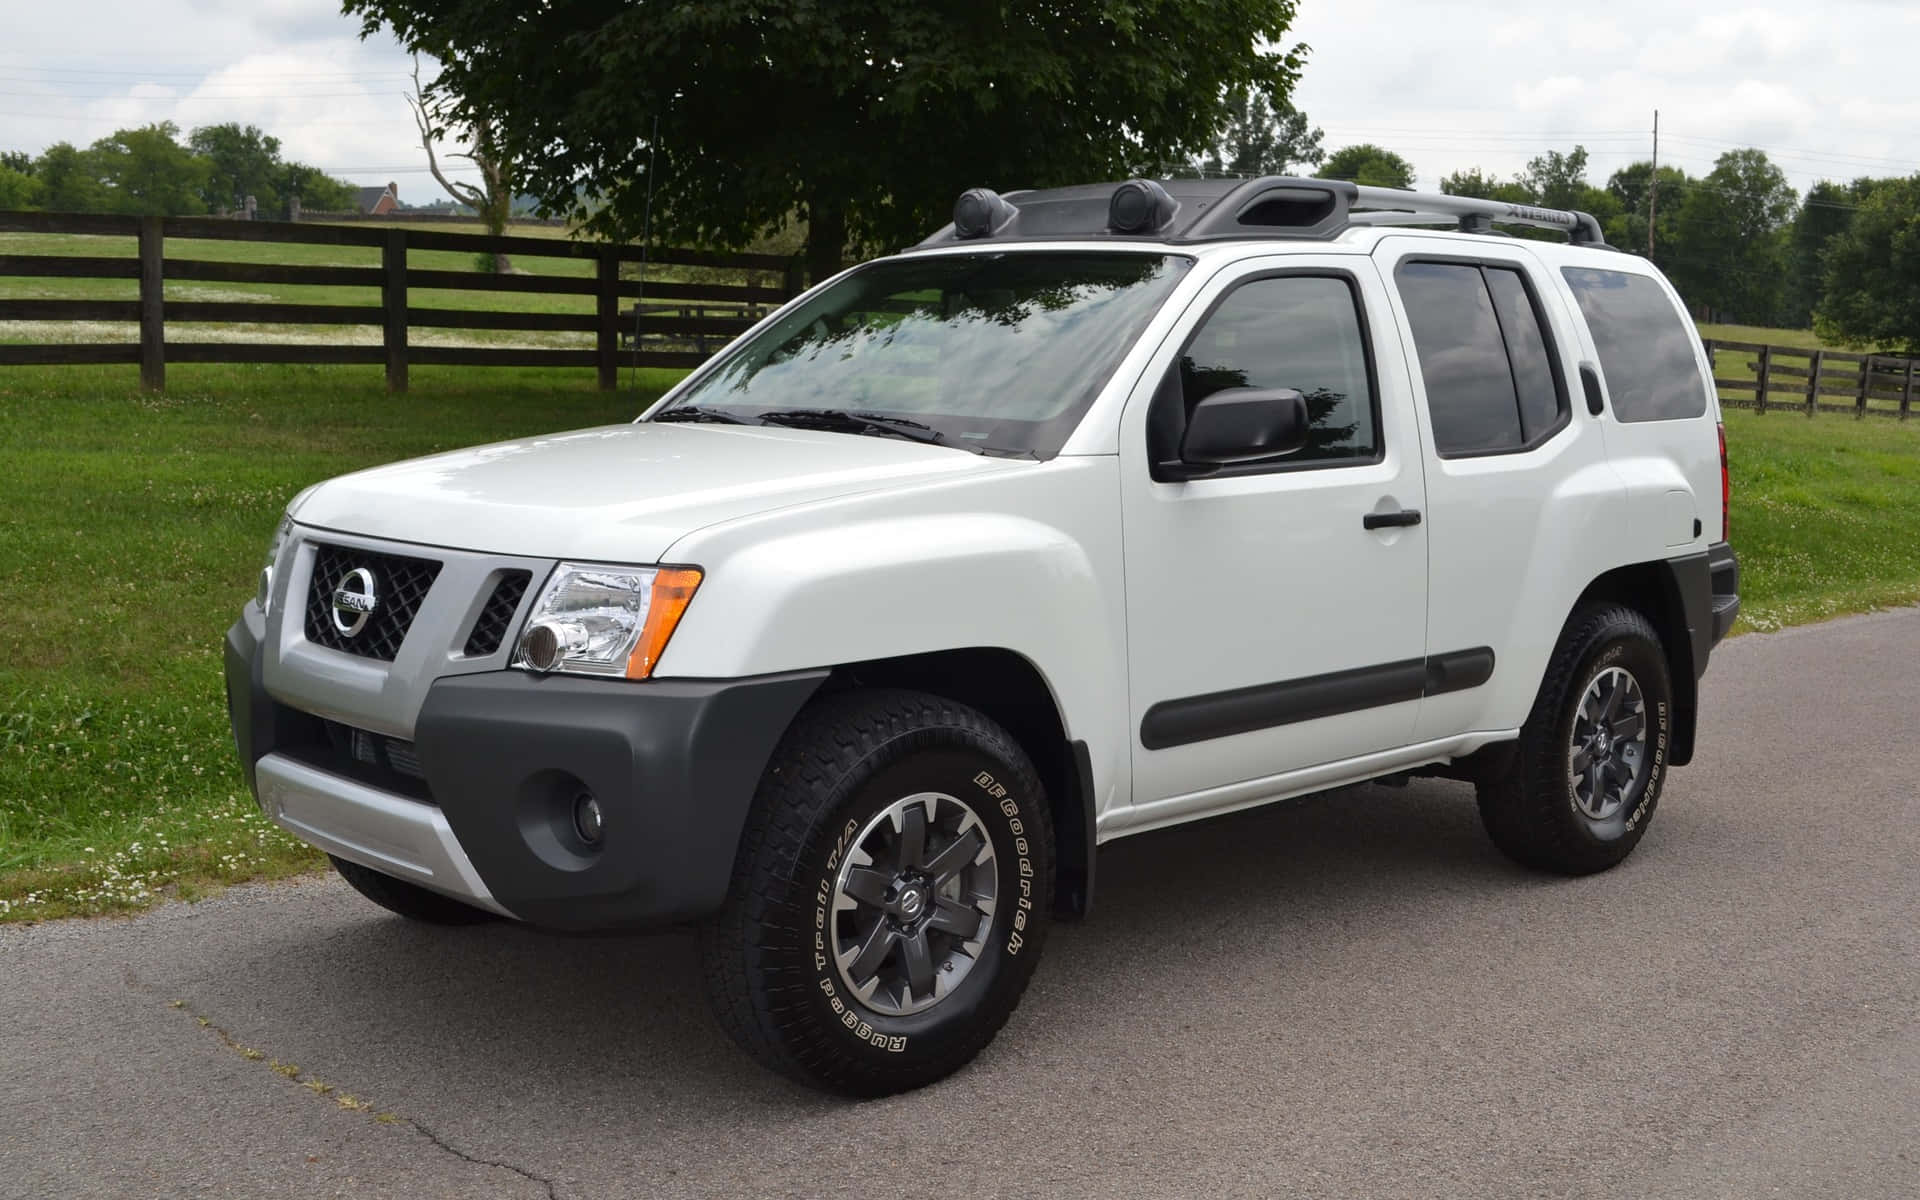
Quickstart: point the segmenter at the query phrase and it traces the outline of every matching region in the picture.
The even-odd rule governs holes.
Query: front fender
[[[1026,657],[1040,673],[1054,696],[1067,737],[1089,742],[1097,808],[1115,803],[1126,718],[1125,643],[1119,588],[1102,588],[1103,567],[1081,537],[1053,524],[1010,512],[912,512],[908,512],[778,519],[751,531],[734,530],[674,547],[677,560],[700,564],[707,577],[663,656],[659,676],[733,678],[964,648],[1000,648]]]

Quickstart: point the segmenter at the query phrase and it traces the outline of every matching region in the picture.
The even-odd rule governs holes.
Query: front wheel
[[[1522,865],[1568,875],[1584,875],[1611,868],[1629,855],[1647,829],[1663,787],[1672,720],[1671,680],[1659,635],[1641,613],[1618,604],[1583,607],[1567,624],[1509,767],[1501,775],[1480,781],[1478,796],[1483,823],[1497,847]]]
[[[882,1095],[922,1086],[958,1070],[990,1041],[1017,1005],[1040,952],[1051,902],[1053,846],[1046,797],[1028,758],[1011,736],[980,712],[937,697],[905,691],[858,691],[824,697],[803,713],[775,753],[754,802],[725,908],[706,926],[703,949],[710,995],[719,1021],[748,1052],[765,1064],[807,1084],[852,1095]]]

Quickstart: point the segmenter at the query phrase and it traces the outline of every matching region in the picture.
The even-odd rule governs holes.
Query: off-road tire
[[[424,923],[453,926],[481,923],[498,919],[495,914],[347,860],[329,855],[334,868],[362,896],[398,915]]]
[[[756,793],[724,908],[703,926],[704,973],[715,1016],[732,1037],[758,1062],[808,1085],[852,1096],[878,1096],[917,1088],[945,1077],[974,1058],[1013,1013],[1034,969],[1046,934],[1053,886],[1053,844],[1047,797],[1027,755],[1007,732],[977,710],[942,698],[902,690],[857,690],[824,695],[802,712],[775,751]],[[860,1001],[834,959],[832,892],[855,843],[900,799],[925,793],[957,797],[974,813],[994,855],[986,874],[998,888],[981,947],[950,992],[922,1012],[884,1013]]]
[[[1483,824],[1495,845],[1517,863],[1540,870],[1578,877],[1614,867],[1631,853],[1650,823],[1662,789],[1672,731],[1672,690],[1667,660],[1658,634],[1643,613],[1611,603],[1586,606],[1575,612],[1564,629],[1508,767],[1498,776],[1483,777],[1478,784],[1478,802]],[[1601,821],[1581,810],[1577,783],[1570,780],[1575,759],[1574,726],[1582,704],[1597,679],[1616,667],[1627,672],[1643,696],[1646,718],[1645,775],[1625,791],[1618,813]]]

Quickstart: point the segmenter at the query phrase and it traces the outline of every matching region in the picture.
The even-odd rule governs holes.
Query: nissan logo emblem
[[[362,631],[378,604],[373,574],[367,568],[361,567],[349,572],[332,596],[331,620],[337,631],[344,637],[353,638]]]

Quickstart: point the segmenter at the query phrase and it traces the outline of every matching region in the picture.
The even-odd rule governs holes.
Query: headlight
[[[269,610],[273,584],[274,567],[286,540],[291,532],[293,525],[291,515],[283,515],[271,539],[259,577],[255,600],[265,615]]]
[[[562,563],[555,569],[538,598],[515,653],[514,665],[538,672],[555,671],[643,679],[650,675],[703,576],[697,568],[628,568]]]

